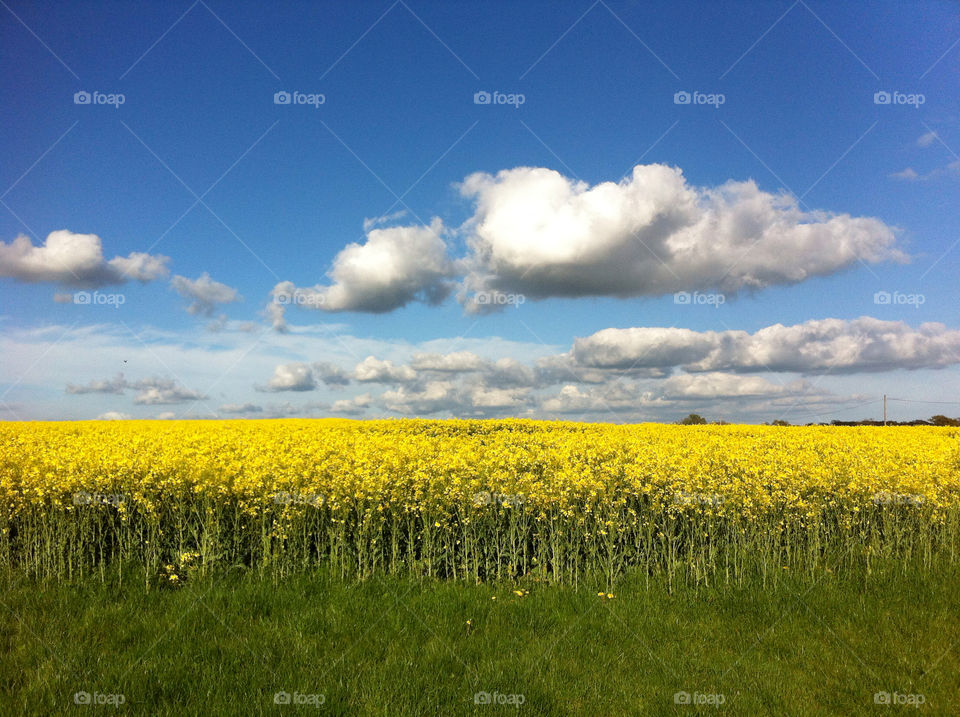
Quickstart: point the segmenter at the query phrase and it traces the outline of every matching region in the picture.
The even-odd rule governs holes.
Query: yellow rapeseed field
[[[738,574],[745,563],[818,569],[853,546],[859,556],[890,550],[919,559],[952,551],[960,503],[960,429],[932,428],[613,425],[531,421],[297,420],[266,421],[161,421],[0,423],[0,561],[10,568],[57,576],[82,574],[111,562],[136,563],[170,576],[186,561],[192,570],[236,566],[281,572],[325,564],[347,576],[400,571],[472,579],[537,575],[547,579],[574,580],[590,571],[612,576],[629,567],[678,572],[705,580]]]

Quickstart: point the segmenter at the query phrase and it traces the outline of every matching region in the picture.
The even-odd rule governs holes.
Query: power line
[[[850,405],[844,407],[838,408],[831,407],[832,412],[839,412],[843,411],[852,410],[856,408],[875,403],[882,399],[872,399],[872,400]],[[829,413],[829,411],[825,411],[825,412]]]
[[[888,397],[887,400],[892,401],[898,401],[916,403],[934,404],[951,405],[960,405],[960,401],[927,401],[921,400],[907,399]]]

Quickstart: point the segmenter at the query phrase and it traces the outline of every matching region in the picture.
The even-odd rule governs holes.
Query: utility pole
[[[883,425],[886,426],[887,424],[887,396],[885,393],[883,396]]]

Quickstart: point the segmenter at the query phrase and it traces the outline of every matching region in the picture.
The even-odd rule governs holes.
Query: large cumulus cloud
[[[861,263],[907,260],[896,244],[896,229],[876,218],[800,208],[794,197],[762,191],[752,180],[727,182],[717,187],[690,186],[679,167],[638,164],[625,180],[589,185],[544,167],[523,167],[469,175],[459,186],[460,193],[473,204],[472,214],[455,232],[447,231],[438,218],[428,226],[397,226],[368,229],[365,244],[349,244],[335,256],[329,284],[302,288],[287,280],[274,286],[269,316],[278,330],[285,330],[284,309],[288,304],[328,311],[389,312],[415,301],[433,304],[443,301],[459,279],[459,299],[469,313],[481,313],[519,304],[515,298],[544,299],[555,297],[651,297],[682,291],[713,289],[729,294],[800,282],[814,276],[826,276]],[[453,247],[461,244],[445,238],[462,240],[466,249],[456,258]]]
[[[146,282],[168,275],[169,257],[134,252],[125,257],[118,256],[109,260],[104,259],[101,238],[95,234],[80,234],[65,230],[50,232],[42,245],[35,246],[28,237],[21,235],[9,243],[0,242],[0,276],[32,283],[47,282],[69,287],[91,289],[114,284],[121,284],[131,279]]]
[[[469,298],[472,292],[520,293],[531,298],[595,296],[655,296],[679,291],[712,288],[727,292],[800,282],[810,277],[834,273],[860,262],[905,259],[895,245],[895,230],[878,219],[800,209],[793,197],[761,191],[753,181],[732,181],[715,188],[690,187],[679,168],[657,165],[637,165],[630,176],[619,183],[605,182],[592,186],[568,178],[551,169],[528,167],[470,175],[461,185],[461,193],[475,202],[477,210],[469,223],[469,256],[464,260],[467,310],[480,311],[491,307]]]

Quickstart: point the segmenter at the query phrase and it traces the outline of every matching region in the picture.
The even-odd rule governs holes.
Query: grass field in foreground
[[[877,713],[875,693],[889,693],[891,702],[920,702],[919,713],[960,714],[960,596],[956,566],[904,572],[892,564],[868,577],[825,573],[819,580],[788,576],[773,586],[682,587],[670,594],[662,584],[627,575],[610,588],[613,599],[596,595],[602,585],[574,587],[505,583],[479,585],[385,577],[352,584],[309,573],[274,582],[236,573],[198,580],[175,589],[146,592],[137,581],[38,585],[20,578],[7,578],[0,607],[0,714],[149,714],[153,715],[290,714],[448,715],[469,714],[689,714],[704,713],[801,715]],[[75,693],[88,693],[91,701],[124,702],[77,707]],[[701,706],[675,704],[677,692],[687,692]],[[490,693],[495,704],[475,704],[476,693]],[[291,704],[275,704],[276,693],[289,693]]]

